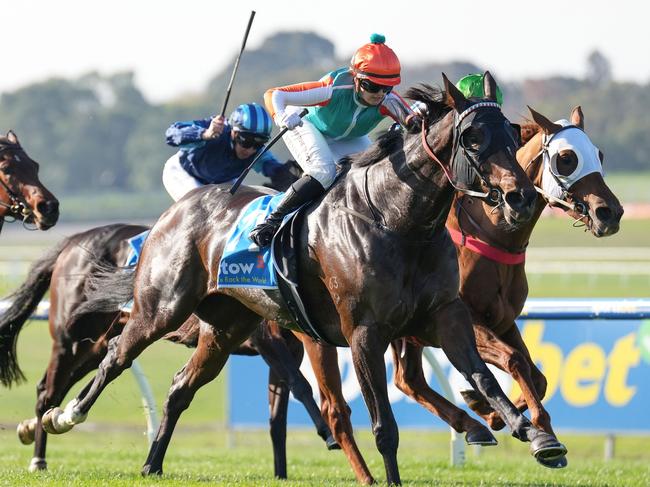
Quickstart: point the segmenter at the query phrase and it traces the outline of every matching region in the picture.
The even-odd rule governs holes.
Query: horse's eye
[[[482,131],[474,128],[469,128],[463,135],[463,145],[466,149],[471,150],[479,150],[484,140],[484,135]]]

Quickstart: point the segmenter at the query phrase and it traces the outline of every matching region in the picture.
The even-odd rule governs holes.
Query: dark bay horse
[[[444,227],[455,189],[472,176],[466,191],[487,190],[483,195],[504,206],[505,221],[514,226],[532,217],[535,190],[514,158],[516,146],[511,128],[495,102],[496,82],[487,72],[485,91],[490,102],[470,102],[444,77],[445,93],[429,87],[409,91],[411,97],[425,103],[430,111],[420,134],[390,134],[366,152],[353,159],[346,172],[318,202],[307,209],[301,231],[300,284],[311,319],[330,343],[351,346],[354,364],[371,418],[377,447],[382,455],[389,484],[401,483],[397,463],[398,430],[388,400],[383,355],[390,341],[401,336],[414,336],[423,343],[442,347],[453,364],[502,416],[516,438],[530,442],[534,456],[555,455],[560,445],[553,435],[536,429],[508,400],[476,350],[470,314],[458,295],[458,270],[456,251]],[[230,352],[253,331],[261,316],[287,327],[295,326],[277,291],[217,288],[218,265],[228,231],[248,202],[261,194],[248,187],[231,196],[224,185],[193,191],[161,216],[146,242],[136,273],[133,311],[121,335],[109,342],[109,350],[95,377],[63,411],[56,409],[44,414],[43,425],[49,432],[62,433],[83,421],[104,387],[118,376],[147,345],[178,328],[193,312],[213,328],[175,381],[172,394],[184,388],[188,396],[218,375]],[[170,428],[151,448],[165,447],[178,416],[173,410],[160,427],[167,421]],[[366,483],[374,480],[370,475],[358,479]]]
[[[20,144],[17,137],[13,131],[9,131],[5,136],[0,136],[0,232],[4,223],[19,220],[25,224],[34,223],[39,230],[46,230],[55,225],[59,215],[59,202],[54,196],[41,182],[38,176],[39,164],[28,156]]]
[[[523,391],[532,391],[534,398],[536,385],[545,380],[531,361],[526,348],[520,348],[521,338],[510,345],[495,336],[493,331],[478,321],[477,316],[484,318],[488,313],[476,310],[475,297],[485,297],[484,301],[493,306],[512,307],[513,312],[490,312],[490,316],[517,316],[525,301],[527,286],[523,264],[503,264],[470,251],[468,247],[457,244],[461,274],[461,295],[471,310],[479,351],[484,359],[510,373],[520,384]],[[420,344],[400,339],[393,343],[395,383],[403,392],[446,421],[459,432],[466,432],[467,443],[485,445],[496,444],[494,437],[484,426],[428,387],[422,369]],[[364,463],[353,440],[348,411],[343,399],[336,359],[331,350],[313,343],[304,335],[321,387],[323,401],[322,409],[335,431],[350,428],[346,431],[339,431],[338,436],[352,464],[361,470]],[[617,231],[622,209],[604,182],[600,173],[581,177],[570,187],[571,195],[567,202],[567,211],[576,221],[585,220],[595,236],[612,234]],[[463,222],[467,217],[472,233],[463,227],[465,234],[477,234],[484,240],[514,253],[525,247],[534,226],[549,197],[540,194],[536,202],[534,218],[514,232],[504,227],[501,220],[503,215],[481,201],[460,193],[455,196],[454,209],[462,204],[469,207],[463,210]],[[544,168],[543,160],[533,161],[542,156],[543,134],[548,138],[560,131],[560,127],[531,109],[534,119],[545,127],[532,123],[523,127],[525,145],[517,154],[519,163],[537,187],[541,187]],[[493,428],[499,429],[503,427],[502,419],[483,401],[479,403],[476,395],[464,391],[464,396],[473,398],[470,404],[484,414]],[[543,421],[547,415],[538,400],[531,402],[532,421],[535,425],[551,433],[550,421]],[[560,153],[563,158],[561,172],[567,176],[575,171],[578,157],[574,150],[567,150]],[[575,108],[569,120],[577,127],[585,128],[582,110]],[[460,230],[457,211],[448,216],[447,226]],[[563,457],[541,462],[546,466],[558,467],[563,465]],[[527,382],[529,366],[537,372],[534,383]],[[466,296],[465,288],[472,284],[474,290]],[[507,335],[518,334],[518,330],[509,329]],[[518,399],[517,403],[524,411],[525,403]],[[512,238],[525,243],[512,245]],[[484,218],[490,219],[490,225],[484,225]]]

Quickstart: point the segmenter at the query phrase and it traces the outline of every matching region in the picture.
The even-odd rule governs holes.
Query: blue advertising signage
[[[650,403],[650,320],[527,320],[519,323],[521,332],[533,358],[548,379],[548,386],[544,403],[551,416],[554,427],[560,429],[617,432],[650,431],[650,418],[647,414],[647,408]],[[229,362],[229,379],[230,423],[235,426],[268,424],[267,383],[268,368],[259,357],[232,357]],[[388,351],[385,357],[390,400],[399,426],[444,428],[444,423],[401,393],[392,382],[392,356]],[[370,426],[368,413],[362,398],[353,368],[349,349],[340,348],[339,353],[339,366],[341,371],[344,394],[352,410],[352,421],[355,426]],[[452,366],[440,349],[431,349],[451,386],[456,404],[465,407],[459,391],[468,388],[468,384]],[[288,420],[290,425],[309,426],[311,422],[302,405],[291,399]],[[504,391],[513,399],[519,396],[519,388],[508,375],[490,366]],[[436,382],[433,371],[427,362],[423,361],[428,383],[441,394],[444,389]],[[314,391],[319,390],[306,358],[301,369],[312,385]]]

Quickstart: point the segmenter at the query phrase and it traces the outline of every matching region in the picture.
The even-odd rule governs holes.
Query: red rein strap
[[[447,227],[453,241],[458,245],[465,247],[471,251],[496,262],[507,265],[515,265],[525,263],[525,252],[517,253],[511,253],[498,249],[479,239],[470,235],[465,235],[460,231],[448,226]]]
[[[445,166],[439,159],[435,154],[430,147],[426,138],[426,125],[422,119],[421,128],[422,126],[421,132],[421,136],[422,144],[426,152],[432,160],[434,160],[441,168],[445,174],[447,178],[453,187],[453,180],[450,174]]]

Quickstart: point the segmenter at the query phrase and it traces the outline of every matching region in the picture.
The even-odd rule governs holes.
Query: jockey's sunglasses
[[[359,84],[360,88],[367,92],[372,93],[378,93],[380,90],[387,94],[391,92],[393,88],[392,86],[381,85],[373,82],[367,79],[360,79]]]
[[[255,134],[243,132],[238,132],[235,137],[236,143],[245,149],[253,148],[258,149],[264,146],[264,144],[268,141],[268,137],[260,136]]]

